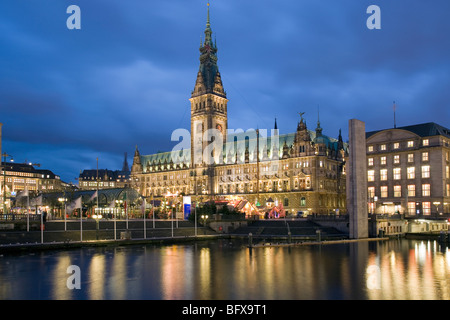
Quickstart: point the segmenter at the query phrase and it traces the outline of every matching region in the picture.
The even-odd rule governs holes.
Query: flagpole
[[[29,214],[30,210],[29,197],[29,192],[27,189],[27,232],[29,232]]]
[[[146,207],[146,201],[144,197],[143,202],[143,206],[144,204],[143,211],[144,227],[144,239],[146,239],[146,219],[145,221],[146,209],[145,211]]]
[[[64,231],[67,231],[67,227],[66,229],[67,223],[66,219],[67,213],[67,207],[66,200],[64,197],[64,203],[65,207],[64,214]]]
[[[126,223],[126,228],[128,232],[128,214],[127,199],[127,191],[125,191],[125,203],[124,201],[125,207]]]
[[[117,200],[113,199],[109,207],[112,208],[113,215],[114,227],[114,240],[116,240],[116,222],[117,208],[117,204],[118,204]]]
[[[116,240],[116,222],[117,208],[114,208],[114,240]]]
[[[97,211],[99,211],[99,198],[98,194],[99,188],[99,181],[98,166],[98,156],[97,159]],[[97,212],[97,215],[101,213]]]
[[[82,210],[81,195],[80,198],[80,239],[81,243],[83,241],[82,234]]]
[[[43,227],[44,229],[43,224],[43,214],[41,211],[41,218],[40,216],[41,222],[41,243],[43,243]]]
[[[153,192],[151,195],[151,208],[153,223],[153,228],[155,228],[155,220],[154,207],[154,203]]]

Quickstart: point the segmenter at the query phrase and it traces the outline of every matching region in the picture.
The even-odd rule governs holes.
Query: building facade
[[[52,171],[44,169],[36,169],[32,164],[9,162],[2,162],[2,167],[0,179],[1,191],[1,198],[4,204],[3,210],[8,210],[17,204],[18,200],[26,190],[31,197],[40,193],[45,193],[61,191],[71,187],[68,184],[61,181],[59,176],[53,173]]]
[[[122,170],[94,169],[87,169],[82,171],[78,177],[79,187],[80,190],[88,190],[122,188],[126,188],[130,186],[130,171],[127,158],[127,153],[125,153],[123,165]]]
[[[163,198],[169,194],[190,195],[197,201],[216,200],[247,200],[259,207],[277,207],[285,213],[329,213],[344,212],[346,207],[345,172],[346,147],[342,140],[341,133],[336,139],[323,135],[319,120],[315,130],[309,130],[302,112],[295,133],[279,135],[276,120],[273,130],[229,130],[228,125],[228,102],[217,63],[217,46],[213,40],[208,6],[207,22],[205,32],[205,38],[200,47],[200,66],[190,100],[191,106],[191,131],[189,147],[150,155],[141,155],[136,146],[131,173],[132,187],[145,197]]]
[[[83,170],[80,174],[78,178],[80,190],[109,189],[116,188],[124,188],[130,186],[130,171],[113,170],[103,169],[95,170],[97,169],[92,169],[88,170]]]
[[[368,177],[368,200],[370,213],[386,213],[390,214],[399,213],[411,216],[440,216],[450,212],[450,130],[435,123],[426,123],[377,131],[366,132]]]

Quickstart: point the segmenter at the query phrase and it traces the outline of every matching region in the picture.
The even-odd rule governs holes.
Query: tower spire
[[[318,107],[318,118],[316,132],[316,136],[321,136],[322,134],[322,129],[320,125],[320,118],[319,105]]]
[[[211,26],[210,21],[210,12],[209,7],[210,5],[208,1],[207,6],[207,19],[205,33],[205,41],[204,45],[207,46],[212,46],[213,45],[211,36],[212,34]]]
[[[223,86],[217,63],[217,47],[215,41],[213,41],[212,36],[209,1],[208,3],[206,27],[204,31],[205,37],[199,48],[200,54],[200,65],[196,83],[192,96],[192,97],[207,93],[215,93],[225,98],[226,98],[226,94],[223,88]]]
[[[210,4],[208,0],[207,7],[207,21],[206,25],[207,29],[209,28],[210,30],[210,13],[209,8]]]
[[[127,159],[127,152],[125,152],[124,156],[124,160],[122,170],[124,172],[128,172],[130,171]]]

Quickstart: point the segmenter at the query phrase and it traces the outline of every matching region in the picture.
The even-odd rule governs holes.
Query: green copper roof
[[[234,161],[237,157],[238,162],[244,163],[245,159],[245,153],[248,151],[250,162],[255,162],[256,158],[255,154],[257,149],[256,131],[251,132],[244,132],[232,134],[227,136],[227,141],[223,147],[224,164],[228,163],[230,156]],[[141,162],[143,166],[144,172],[155,170],[152,166],[160,166],[160,170],[186,169],[190,167],[191,159],[191,154],[190,149],[184,151],[178,150],[141,156]],[[334,150],[338,150],[338,140],[322,135],[316,139],[316,131],[307,130],[310,136],[312,141],[318,143],[325,143],[327,148]],[[278,155],[281,160],[285,144],[289,149],[293,145],[295,137],[295,133],[279,135],[278,151]],[[260,159],[263,159],[268,150],[272,155],[272,136],[265,137],[261,135],[259,139],[259,147]]]

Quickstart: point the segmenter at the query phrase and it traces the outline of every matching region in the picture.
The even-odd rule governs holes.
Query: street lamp
[[[439,205],[442,203],[438,201],[432,203],[436,206],[436,212],[437,210],[436,215],[441,214],[443,213],[439,213]]]
[[[376,214],[376,204],[378,200],[378,197],[376,196],[374,196],[374,204],[373,213]]]
[[[98,241],[99,222],[99,220],[102,219],[102,215],[100,214],[95,214],[92,216],[96,221],[96,238]]]
[[[66,206],[67,198],[63,197],[58,198],[58,201],[61,202],[61,208],[63,203],[64,205],[64,228],[65,226],[64,230],[67,231],[67,223],[66,219],[67,215],[66,210]],[[62,212],[62,207],[61,210]]]
[[[67,198],[63,197],[59,197],[58,200],[61,204],[61,208],[60,215],[62,215],[62,209],[63,203],[64,205],[67,200]],[[66,210],[64,210],[64,214],[66,214]]]
[[[122,207],[123,201],[124,200],[115,200],[116,204],[116,207],[117,205],[120,209]],[[117,212],[116,213],[117,215]]]

